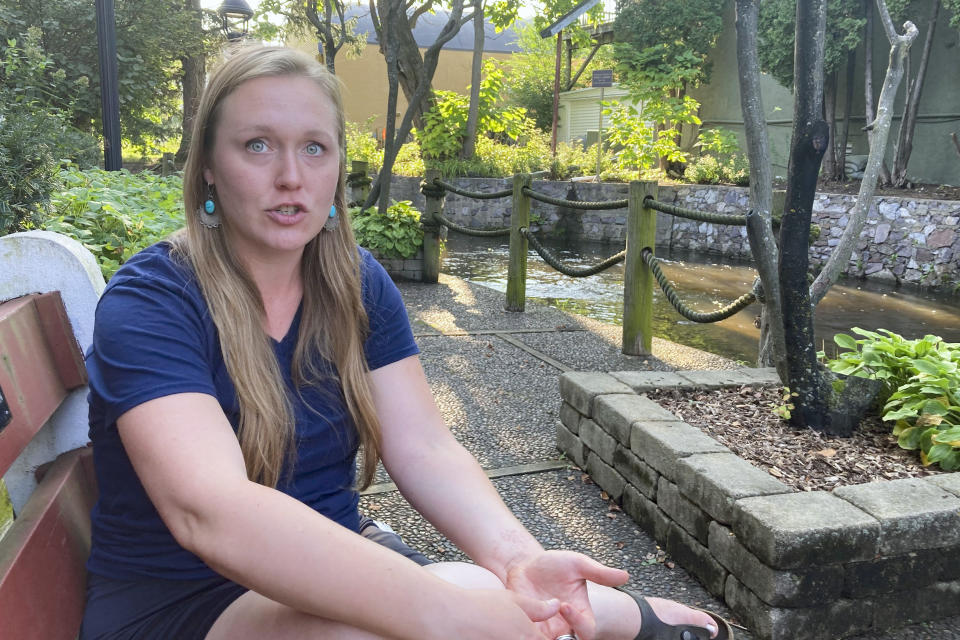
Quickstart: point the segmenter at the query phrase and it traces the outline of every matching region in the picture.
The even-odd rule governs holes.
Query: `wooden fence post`
[[[428,190],[425,194],[426,201],[424,214],[421,220],[424,233],[423,242],[423,272],[422,281],[426,283],[438,283],[441,264],[441,226],[434,214],[442,213],[444,196],[436,197]],[[431,169],[425,171],[425,183],[432,186],[434,181],[440,177],[440,171]]]
[[[513,187],[508,275],[505,307],[507,311],[523,312],[525,308],[525,294],[526,264],[528,249],[528,242],[525,236],[520,233],[520,229],[529,228],[530,198],[522,192],[524,187],[529,187],[533,177],[529,174],[516,174],[513,178]]]
[[[644,206],[644,199],[649,196],[656,200],[658,193],[658,182],[630,182],[629,194],[624,279],[624,302],[622,352],[628,355],[647,355],[651,353],[652,344],[653,290],[653,274],[641,257],[641,250],[646,247],[655,251],[657,211]]]

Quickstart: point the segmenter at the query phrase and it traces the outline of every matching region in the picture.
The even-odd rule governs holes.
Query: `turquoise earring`
[[[214,186],[211,184],[207,184],[207,196],[203,203],[202,208],[197,208],[197,214],[202,225],[211,229],[219,227],[221,222],[219,214],[216,213],[216,204],[214,200]]]
[[[327,231],[333,231],[338,227],[339,223],[339,217],[337,213],[337,209],[335,205],[331,205],[328,218],[323,227]]]

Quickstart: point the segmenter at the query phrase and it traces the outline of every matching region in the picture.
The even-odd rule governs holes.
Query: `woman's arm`
[[[505,597],[475,596],[436,577],[401,556],[347,530],[285,494],[249,481],[235,434],[215,399],[205,394],[189,393],[163,397],[138,406],[122,415],[117,425],[127,454],[154,505],[178,542],[226,577],[295,609],[379,633],[386,637],[415,638],[490,637],[541,638],[518,605]]]

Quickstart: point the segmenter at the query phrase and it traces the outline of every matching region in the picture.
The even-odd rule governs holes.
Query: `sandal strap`
[[[646,598],[634,592],[617,587],[617,589],[632,597],[640,609],[642,627],[634,640],[711,640],[709,630],[703,627],[692,625],[670,625],[662,621],[654,612]]]

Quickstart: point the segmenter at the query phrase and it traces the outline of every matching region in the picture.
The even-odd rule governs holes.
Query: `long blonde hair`
[[[212,149],[222,101],[243,83],[260,77],[297,76],[313,80],[331,101],[336,112],[340,153],[340,170],[334,201],[338,214],[346,219],[345,173],[345,125],[339,80],[305,53],[281,47],[245,46],[232,52],[210,78],[199,103],[184,173],[184,202],[187,215],[186,231],[171,238],[175,252],[191,263],[218,332],[225,365],[237,392],[240,412],[238,435],[249,479],[275,488],[285,466],[295,462],[295,430],[291,402],[269,337],[264,329],[265,312],[259,291],[230,248],[224,233],[230,224],[229,214],[221,217],[221,228],[204,228],[195,212],[207,195],[203,172]],[[318,369],[317,354],[333,364],[349,414],[355,426],[364,455],[359,486],[368,487],[374,476],[380,452],[380,429],[367,380],[368,369],[363,349],[369,325],[361,294],[360,260],[349,220],[343,220],[334,231],[324,229],[306,245],[302,260],[303,295],[300,328],[292,366],[294,386],[301,387],[332,374]]]

